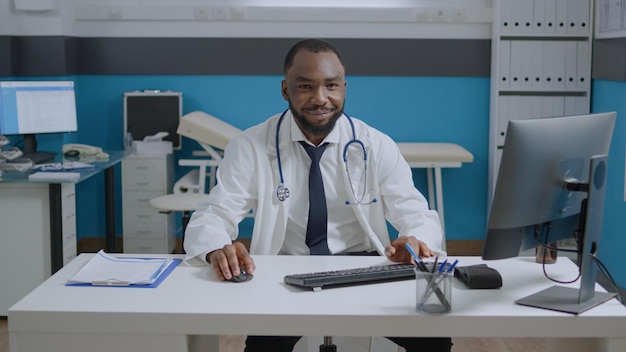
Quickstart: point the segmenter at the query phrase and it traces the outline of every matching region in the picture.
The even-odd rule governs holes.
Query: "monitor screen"
[[[35,135],[42,133],[52,133],[73,132],[77,131],[77,117],[74,85],[73,81],[0,81],[0,134],[7,135],[24,135],[24,141],[23,150],[25,154],[34,154],[37,149]]]
[[[0,85],[0,132],[5,135],[20,134],[71,132],[77,131],[77,124],[74,82],[70,81],[45,81],[41,82],[25,81],[2,81]]]
[[[169,91],[163,92],[159,91],[155,92],[147,91],[141,92],[128,92],[124,93],[124,119],[125,133],[130,133],[132,140],[142,140],[147,136],[151,136],[161,132],[166,132],[169,134],[163,140],[172,142],[173,148],[177,150],[181,148],[181,136],[176,132],[182,115],[182,93]]]
[[[598,270],[595,261],[600,242],[608,157],[616,116],[615,112],[584,115],[509,121],[502,157],[483,250],[483,259],[500,259],[518,256],[521,251],[565,239],[574,239],[580,274],[580,289],[556,286],[515,301],[520,304],[578,314],[611,298],[613,294],[593,292]]]

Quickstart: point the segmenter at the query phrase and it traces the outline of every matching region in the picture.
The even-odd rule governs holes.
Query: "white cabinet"
[[[160,213],[157,209],[150,207],[148,203],[150,199],[164,194],[171,193],[174,179],[174,162],[172,154],[162,155],[140,155],[134,154],[124,159],[122,163],[123,205],[123,247],[125,253],[172,253],[176,245],[176,222],[175,213]]]
[[[9,307],[35,288],[51,275],[51,206],[58,207],[50,203],[50,187],[59,187],[58,185],[50,186],[46,183],[0,183],[0,316],[6,316]],[[60,184],[60,219],[62,228],[61,235],[62,260],[63,266],[76,257],[76,202],[75,185],[71,183]]]
[[[591,59],[592,37],[592,0],[493,0],[491,79],[490,114],[489,170],[488,177],[488,201],[490,205],[497,178],[501,153],[505,144],[507,123],[514,119],[525,119],[587,114],[590,108]]]

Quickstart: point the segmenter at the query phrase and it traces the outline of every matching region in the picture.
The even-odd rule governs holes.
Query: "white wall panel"
[[[17,9],[13,0],[0,0],[0,8],[7,9],[0,14],[0,35],[49,35],[125,37],[139,36],[148,37],[299,37],[315,36],[334,38],[433,38],[486,39],[491,37],[491,0],[449,0],[445,1],[425,0],[412,1],[404,0],[375,1],[371,0],[347,0],[338,5],[336,1],[296,1],[206,0],[202,1],[150,0],[83,0],[65,1],[43,0],[24,0],[32,6],[54,4],[50,10],[30,11],[28,6]]]

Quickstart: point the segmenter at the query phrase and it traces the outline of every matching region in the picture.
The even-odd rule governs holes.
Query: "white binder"
[[[543,117],[552,117],[556,115],[554,115],[553,102],[553,97],[551,96],[543,96],[541,97],[541,101],[542,109],[541,107]]]
[[[512,5],[510,0],[503,0],[499,2],[501,7],[500,14],[500,21],[499,25],[501,34],[509,34],[511,33],[513,17],[512,19]],[[494,4],[495,6],[495,1]]]
[[[544,6],[545,12],[544,16],[545,20],[544,33],[547,34],[552,34],[556,33],[556,23],[557,19],[556,14],[556,0],[544,0]]]
[[[543,41],[535,40],[530,42],[532,60],[531,65],[532,69],[531,74],[531,88],[537,90],[537,89],[541,90],[546,89],[546,82],[544,78],[544,60]]]
[[[512,111],[509,102],[512,97],[510,96],[501,96],[499,100],[497,119],[497,132],[496,140],[497,146],[503,146],[505,141],[506,134],[506,130],[508,125],[510,112]]]
[[[556,0],[556,21],[555,25],[557,30],[555,30],[557,34],[567,34],[567,15],[568,3],[572,0]]]
[[[532,54],[533,56],[532,41],[527,40],[523,40],[525,41],[520,41],[521,45],[521,75],[520,88],[525,89],[531,89],[533,85],[533,81],[532,77],[534,76],[533,71],[534,71],[532,65],[533,65]]]
[[[534,25],[533,27],[534,18],[533,20],[534,11],[533,7],[534,3],[533,1],[526,0],[524,1],[516,1],[521,3],[521,15],[520,32],[524,34],[529,34],[533,33]]]
[[[565,90],[565,55],[566,41],[554,41],[551,45],[553,52],[553,73],[555,78],[553,81],[553,88],[559,90]]]
[[[577,86],[577,82],[578,56],[577,58],[578,52],[578,41],[569,41],[565,43],[565,90],[575,90]]]
[[[499,75],[498,85],[500,90],[505,90],[510,88],[511,76],[511,42],[507,40],[503,40],[500,42],[499,55],[499,67],[498,71]]]
[[[590,0],[578,0],[578,21],[579,31],[576,33],[582,35],[587,35],[593,30],[591,24],[591,18],[590,14],[592,13],[591,9],[592,1]]]
[[[581,0],[569,0],[568,2],[566,20],[566,28],[567,28],[566,32],[569,34],[576,35],[579,31],[579,25],[578,4]]]
[[[545,31],[546,23],[546,19],[545,0],[534,0],[534,7],[532,33],[537,34],[543,34]]]
[[[543,117],[541,101],[541,96],[532,96],[530,97],[529,98],[529,109],[530,107],[529,117],[534,119],[535,118],[539,118]]]
[[[521,82],[523,53],[522,55],[522,41],[512,41],[510,47],[511,45],[511,54],[510,77],[510,89],[519,89],[522,87]]]
[[[547,89],[552,89],[554,84],[555,77],[554,76],[554,65],[553,52],[554,48],[551,41],[542,41],[543,51],[543,77],[544,87]]]
[[[577,89],[581,90],[585,90],[589,87],[590,83],[589,71],[588,69],[590,58],[590,43],[587,41],[578,41],[577,66],[578,66],[577,71]]]
[[[513,0],[503,1],[503,4],[507,2],[510,9],[510,19],[511,17],[510,24],[511,22],[510,29],[506,34],[521,34],[521,23],[523,22],[522,13],[522,6],[523,1]]]

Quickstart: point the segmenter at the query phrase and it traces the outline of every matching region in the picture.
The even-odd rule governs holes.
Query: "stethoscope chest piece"
[[[281,183],[278,187],[276,191],[277,196],[278,200],[282,202],[286,200],[290,196],[290,192],[288,188],[284,186],[285,185]]]

